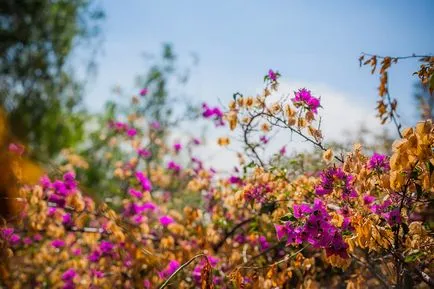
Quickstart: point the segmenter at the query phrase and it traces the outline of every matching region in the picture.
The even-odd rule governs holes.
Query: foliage
[[[86,0],[60,1],[38,0],[23,0],[17,1],[7,0],[0,3],[0,33],[2,41],[0,48],[0,103],[7,112],[13,135],[32,148],[33,158],[46,161],[58,153],[62,148],[72,146],[80,141],[83,136],[83,125],[86,120],[83,109],[80,105],[83,88],[83,84],[76,76],[70,64],[73,52],[77,52],[76,48],[82,45],[86,45],[86,49],[90,51],[98,47],[100,38],[100,23],[104,16],[103,12],[96,5],[96,1]],[[94,54],[91,54],[89,63],[94,64]]]
[[[125,121],[115,112],[108,120],[108,127],[98,134],[107,147],[105,152],[122,152],[116,162],[102,163],[108,175],[117,185],[114,190],[105,191],[105,200],[92,199],[76,179],[75,170],[89,170],[76,158],[69,158],[60,175],[42,178],[38,185],[23,185],[19,194],[20,215],[3,221],[0,228],[1,267],[2,285],[11,288],[333,288],[428,288],[433,286],[434,246],[432,208],[434,189],[434,126],[431,120],[419,122],[415,127],[402,130],[397,127],[401,137],[393,143],[390,155],[375,153],[366,156],[360,144],[355,144],[350,152],[336,153],[324,143],[320,125],[320,113],[324,104],[306,88],[296,91],[292,97],[276,98],[280,75],[271,69],[264,78],[265,85],[261,93],[253,97],[236,93],[226,112],[204,103],[202,115],[216,126],[226,125],[242,139],[243,151],[239,153],[239,164],[229,176],[217,173],[193,153],[200,143],[193,138],[173,143],[160,134],[161,127],[154,122],[157,112],[150,117],[141,110],[140,98],[132,97],[137,108]],[[264,157],[263,153],[270,144],[271,137],[278,132],[293,134],[310,143],[321,152],[321,159],[313,155],[306,166],[286,157],[286,148],[280,148],[272,157]],[[174,204],[192,194],[200,201],[194,204],[183,202],[181,209]],[[236,135],[217,140],[223,146],[229,146]],[[10,147],[10,153],[21,157],[22,151],[15,145]],[[183,153],[190,157],[186,162]]]

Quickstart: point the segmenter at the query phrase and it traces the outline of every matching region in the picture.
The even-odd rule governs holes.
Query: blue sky
[[[104,28],[105,42],[99,64],[99,72],[94,82],[89,87],[85,103],[93,110],[99,110],[107,99],[111,98],[110,89],[117,84],[133,90],[134,75],[145,72],[147,67],[141,55],[145,52],[158,54],[163,42],[173,42],[176,53],[186,60],[192,51],[200,57],[200,63],[195,69],[187,89],[194,99],[217,104],[219,99],[226,103],[235,91],[254,92],[262,85],[261,79],[269,68],[278,69],[283,75],[282,81],[292,84],[301,83],[326,90],[313,90],[317,94],[321,95],[323,103],[327,107],[327,92],[332,91],[343,95],[348,106],[365,107],[367,112],[375,115],[376,88],[378,84],[377,76],[371,76],[368,68],[360,69],[357,60],[361,51],[386,55],[408,55],[414,53],[434,53],[434,1],[277,1],[163,1],[130,0],[126,1],[104,0],[107,17]],[[407,109],[412,103],[410,99],[413,82],[411,75],[418,67],[416,60],[399,63],[390,73],[391,92]],[[405,123],[411,123],[412,111],[408,109],[403,113]],[[299,87],[290,87],[293,91]]]

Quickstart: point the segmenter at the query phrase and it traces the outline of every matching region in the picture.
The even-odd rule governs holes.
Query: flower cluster
[[[316,194],[321,196],[330,194],[336,190],[340,192],[343,198],[347,199],[350,198],[354,198],[358,196],[358,195],[352,184],[354,179],[352,175],[346,173],[340,168],[333,167],[321,172],[320,177],[321,183],[317,186],[315,190]]]
[[[320,104],[320,100],[317,98],[311,95],[311,91],[305,88],[303,88],[295,92],[295,96],[292,100],[294,104],[293,105],[306,107],[306,108],[316,114],[318,113],[318,109],[321,105]]]
[[[294,222],[289,221],[282,225],[275,225],[277,237],[280,240],[286,236],[288,245],[299,244],[306,242],[313,246],[315,248],[323,248],[326,250],[327,256],[333,255],[337,255],[343,258],[348,258],[347,250],[348,246],[343,239],[341,230],[340,230],[330,223],[331,218],[327,211],[323,202],[316,198],[312,206],[304,204],[293,206],[294,212],[293,217],[295,218]]]
[[[92,165],[79,167],[71,163],[61,166],[64,175],[43,176],[38,184],[25,184],[17,193],[17,214],[0,222],[0,281],[8,288],[157,288],[163,284],[182,289],[193,288],[341,288],[343,283],[349,288],[402,287],[407,280],[417,288],[429,288],[434,250],[433,230],[429,220],[434,188],[434,127],[431,121],[425,121],[401,132],[404,137],[393,144],[391,157],[375,153],[369,158],[358,144],[353,150],[339,156],[323,143],[317,115],[320,102],[306,88],[296,92],[295,98],[274,102],[270,95],[277,91],[280,74],[271,69],[266,77],[264,90],[256,96],[235,95],[227,113],[203,104],[203,117],[222,125],[225,119],[233,133],[240,132],[243,151],[236,154],[238,162],[233,170],[221,173],[201,158],[196,149],[202,142],[193,137],[181,138],[174,143],[166,134],[165,125],[153,121],[143,122],[137,111],[127,117],[129,123],[113,122],[101,132],[101,140],[108,136],[107,147],[97,165],[103,164],[111,184],[103,188],[86,188],[78,184],[82,177],[93,177]],[[287,143],[279,151],[268,150],[280,131],[293,133],[321,149],[325,153],[311,152],[295,157],[287,152]],[[221,138],[221,144],[230,145],[229,137]]]

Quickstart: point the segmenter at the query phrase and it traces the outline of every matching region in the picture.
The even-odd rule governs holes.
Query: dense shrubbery
[[[78,156],[68,155],[67,162],[55,177],[44,176],[37,186],[23,185],[16,201],[21,204],[19,214],[1,224],[2,284],[8,288],[318,288],[428,288],[432,285],[434,246],[432,211],[432,199],[434,192],[434,126],[430,120],[420,122],[413,128],[400,130],[401,137],[394,142],[391,156],[379,154],[365,155],[361,146],[356,144],[350,153],[336,154],[324,144],[319,119],[322,103],[306,89],[300,89],[291,97],[274,101],[273,95],[279,84],[279,74],[271,70],[265,78],[265,87],[261,94],[250,97],[237,93],[226,111],[204,104],[201,116],[216,126],[227,124],[231,130],[239,132],[245,149],[239,156],[239,164],[229,176],[217,173],[193,153],[202,142],[197,138],[171,143],[159,123],[136,110],[123,122],[114,117],[100,132],[101,139],[106,143],[105,153],[94,157],[113,158],[110,149],[123,159],[107,163],[106,172],[118,183],[116,192],[104,192],[104,200],[90,198],[75,177],[76,170],[86,171],[89,165]],[[292,173],[284,147],[265,160],[261,152],[269,143],[270,136],[277,131],[287,131],[304,139],[323,152],[322,160],[316,158],[309,168]],[[22,154],[20,146],[10,146],[10,154]],[[220,146],[229,145],[230,137],[218,139]],[[134,106],[140,106],[141,97],[134,97]],[[143,89],[141,99],[149,92]]]

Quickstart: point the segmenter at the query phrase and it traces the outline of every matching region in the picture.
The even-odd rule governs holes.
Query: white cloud
[[[318,111],[322,119],[321,124],[321,128],[326,142],[335,141],[344,141],[346,137],[345,131],[354,132],[358,130],[362,125],[371,131],[378,131],[382,129],[378,119],[375,116],[375,103],[355,101],[355,97],[330,86],[325,84],[304,82],[281,82],[278,93],[271,97],[278,99],[284,96],[288,96],[293,97],[293,91],[305,87],[311,90],[313,95],[321,98],[321,103],[323,108]],[[231,171],[237,164],[237,160],[235,151],[241,151],[242,145],[233,139],[229,149],[221,147],[217,145],[217,138],[221,136],[236,136],[237,132],[231,132],[226,128],[214,128],[210,122],[208,128],[205,132],[205,138],[207,143],[196,150],[197,154],[205,163],[207,167],[212,167],[220,171]],[[269,155],[276,152],[284,145],[286,145],[288,153],[292,151],[300,151],[313,149],[313,145],[297,137],[285,132],[281,132],[272,140],[264,155]],[[186,135],[186,130],[192,135],[198,136],[200,129],[201,124],[197,123],[190,124],[182,131],[178,131],[174,138],[187,140]],[[262,91],[259,88],[257,92]]]

